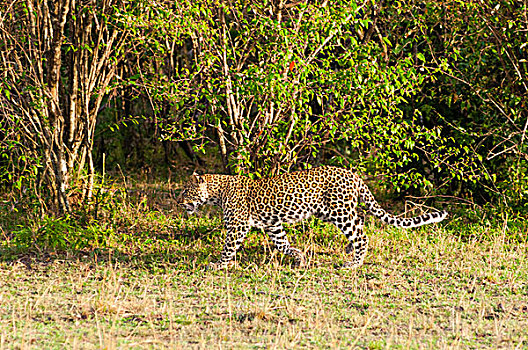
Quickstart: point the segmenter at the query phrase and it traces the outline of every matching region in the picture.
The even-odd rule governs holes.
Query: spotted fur
[[[185,186],[178,201],[188,213],[192,214],[203,204],[219,205],[223,211],[223,217],[227,231],[227,235],[220,262],[211,265],[212,268],[225,268],[231,262],[251,227],[264,229],[279,251],[294,258],[298,265],[305,265],[305,258],[301,251],[290,246],[283,228],[283,223],[294,223],[314,216],[326,222],[331,222],[339,228],[349,241],[345,251],[352,256],[352,260],[346,263],[345,267],[359,267],[363,262],[368,248],[368,238],[363,231],[364,221],[363,212],[368,212],[385,222],[398,227],[409,228],[442,221],[448,215],[445,211],[426,214],[411,218],[398,218],[388,213],[379,205],[366,185],[357,175],[350,170],[327,166],[257,180],[252,180],[244,176],[216,175],[209,174],[201,176],[194,174]]]

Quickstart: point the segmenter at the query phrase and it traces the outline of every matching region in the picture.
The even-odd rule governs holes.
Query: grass
[[[223,232],[216,211],[207,211],[199,217],[187,218],[166,206],[149,203],[141,195],[108,209],[111,214],[80,227],[75,221],[46,219],[28,226],[2,230],[5,240],[0,246],[0,348],[45,349],[183,348],[363,348],[367,349],[478,348],[528,348],[528,242],[510,239],[523,234],[510,234],[507,224],[496,227],[464,224],[455,219],[450,223],[406,231],[382,225],[370,219],[366,228],[371,239],[366,264],[357,271],[338,268],[347,258],[344,253],[345,241],[335,228],[313,220],[288,229],[292,243],[307,253],[310,265],[305,269],[292,269],[290,260],[276,253],[265,236],[257,230],[251,233],[237,257],[237,265],[226,271],[206,271],[205,265],[219,257],[223,241]],[[24,245],[16,237],[22,237],[34,245]],[[65,249],[75,241],[75,249]]]

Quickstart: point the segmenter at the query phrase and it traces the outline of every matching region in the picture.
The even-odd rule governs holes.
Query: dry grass
[[[6,254],[0,264],[0,348],[80,348],[84,349],[143,348],[356,348],[380,349],[391,348],[526,348],[528,344],[528,243],[507,242],[503,228],[492,230],[481,227],[463,228],[469,233],[460,238],[452,225],[405,231],[370,223],[366,230],[372,240],[365,266],[356,271],[338,269],[346,258],[343,253],[344,241],[333,227],[314,222],[290,229],[292,240],[311,257],[308,269],[291,269],[289,261],[274,253],[264,234],[256,232],[251,234],[238,256],[238,265],[228,271],[211,272],[204,269],[207,262],[218,258],[222,243],[220,223],[215,217],[187,218],[165,216],[158,212],[138,211],[137,215],[125,213],[105,231],[102,247],[61,254],[34,253],[22,255]],[[10,242],[4,244],[7,253]]]

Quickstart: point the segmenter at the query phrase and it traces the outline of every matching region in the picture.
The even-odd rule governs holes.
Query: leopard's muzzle
[[[185,203],[181,203],[180,206],[189,214],[187,215],[191,215],[195,213],[197,209],[197,205],[191,202],[187,202]]]

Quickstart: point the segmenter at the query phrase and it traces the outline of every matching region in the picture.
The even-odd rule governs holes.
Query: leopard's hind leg
[[[273,226],[269,226],[265,228],[266,233],[267,233],[277,249],[284,254],[293,257],[297,266],[301,267],[305,266],[306,263],[304,255],[299,249],[291,247],[291,246],[287,238],[285,230],[283,228],[282,224],[278,224]]]
[[[362,265],[367,252],[369,240],[363,231],[364,223],[364,217],[362,212],[357,203],[358,193],[354,190],[334,190],[327,192],[322,206],[318,209],[317,216],[324,221],[333,223],[345,236],[349,242],[346,248],[346,253],[352,255],[352,261],[347,261],[344,265],[345,268],[356,268]]]
[[[359,267],[363,264],[368,248],[369,241],[368,236],[363,232],[364,222],[364,217],[355,212],[345,217],[336,218],[336,219],[332,221],[342,232],[348,240],[349,242],[346,248],[346,253],[352,255],[352,260],[345,263],[343,267],[346,268],[355,268]]]
[[[352,260],[345,263],[343,267],[346,268],[356,268],[360,267],[363,263],[367,253],[369,241],[369,237],[365,234],[363,229],[364,225],[364,217],[357,215],[350,219],[353,223],[352,227],[345,233],[345,235],[349,241],[349,243],[346,248],[346,254],[353,254]]]

